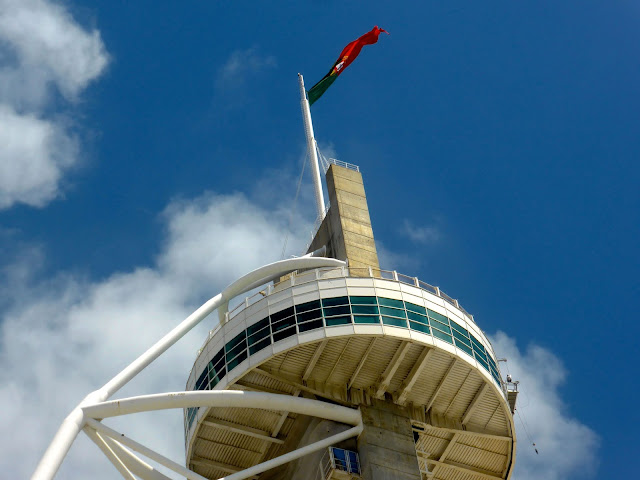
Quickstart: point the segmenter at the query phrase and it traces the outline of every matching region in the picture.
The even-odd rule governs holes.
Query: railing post
[[[393,280],[398,281],[398,278],[397,271],[394,270],[392,273],[393,277]]]
[[[372,267],[370,266],[368,266],[369,277],[372,278],[373,278],[373,274]]]
[[[435,288],[437,296],[440,297],[441,297],[441,295],[439,287],[435,286],[434,288]]]
[[[414,285],[417,287],[421,286],[419,285],[419,281],[417,277],[414,277]]]

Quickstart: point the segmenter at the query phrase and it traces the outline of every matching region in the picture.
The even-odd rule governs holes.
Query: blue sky
[[[6,449],[0,465],[20,477],[29,474],[60,420],[86,392],[97,387],[176,322],[239,275],[259,265],[279,259],[305,149],[296,74],[302,72],[309,87],[325,74],[345,45],[377,24],[391,32],[362,54],[311,109],[321,150],[361,167],[383,267],[419,277],[457,298],[495,340],[498,355],[508,356],[510,373],[522,381],[521,411],[541,454],[533,455],[526,433],[520,429],[517,478],[583,478],[587,474],[619,478],[631,475],[630,459],[640,451],[632,426],[640,423],[633,401],[639,394],[631,371],[639,330],[637,326],[640,216],[640,137],[638,133],[640,102],[640,6],[633,1],[443,2],[294,2],[200,2],[0,0],[0,358],[3,368],[0,401],[13,415],[0,423],[4,438],[25,420],[42,430],[43,440]],[[141,380],[141,390],[181,388],[208,325],[174,356],[170,376],[159,367]],[[315,212],[307,169],[286,254],[298,254],[308,239]],[[63,479],[91,465],[82,452],[74,454]],[[76,449],[99,457],[91,444]],[[141,436],[158,432],[141,425]]]

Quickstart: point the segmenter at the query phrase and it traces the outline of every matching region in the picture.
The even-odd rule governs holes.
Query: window
[[[384,306],[402,309],[404,309],[404,302],[401,300],[391,299],[382,297],[378,297],[378,302],[380,306]]]
[[[229,342],[225,345],[225,353],[228,369],[231,370],[245,359],[247,358],[246,331],[243,331]]]
[[[453,345],[453,341],[451,336],[444,333],[434,328],[435,329],[432,329],[433,336],[443,340]]]
[[[252,325],[247,328],[247,337],[249,348],[249,354],[252,355],[271,344],[269,321],[269,316]]]
[[[349,303],[348,297],[344,296],[342,297],[338,297],[328,298],[322,299],[322,305],[323,307],[327,307],[343,305],[348,305]]]
[[[405,302],[405,305],[408,312],[413,312],[424,315],[427,315],[427,311],[426,311],[425,307],[417,305],[407,302]]]

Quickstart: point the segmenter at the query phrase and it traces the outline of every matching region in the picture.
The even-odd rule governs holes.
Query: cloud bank
[[[0,0],[0,209],[9,208],[18,202],[36,207],[42,207],[59,195],[63,174],[80,161],[79,143],[68,120],[63,116],[52,112],[62,106],[66,109],[75,104],[82,93],[106,68],[108,56],[98,30],[87,31],[78,24],[61,4],[48,0]]]
[[[202,303],[239,276],[256,267],[279,258],[283,232],[289,213],[286,208],[263,208],[270,203],[252,201],[242,194],[228,195],[207,194],[198,198],[173,201],[161,215],[166,229],[161,252],[153,265],[116,273],[102,280],[85,279],[81,274],[61,272],[49,278],[40,273],[40,267],[46,260],[44,250],[35,247],[23,250],[18,261],[2,266],[0,296],[0,409],[0,469],[7,478],[28,478],[63,418],[87,393],[102,385]],[[492,339],[498,354],[509,358],[509,370],[521,383],[520,408],[527,418],[529,431],[541,452],[536,457],[518,423],[519,447],[515,479],[563,479],[594,466],[598,441],[594,433],[567,413],[558,391],[567,375],[559,359],[548,351],[534,345],[523,351],[502,332]],[[182,390],[198,348],[217,320],[215,313],[115,396]],[[180,463],[185,462],[181,411],[173,410],[108,420],[107,424]],[[95,446],[81,433],[57,478],[102,480],[119,476]],[[305,244],[308,225],[298,216],[293,222],[305,225],[290,237],[291,244],[299,249]]]
[[[63,418],[88,392],[98,388],[206,300],[217,293],[239,276],[263,264],[279,259],[282,242],[282,232],[288,218],[285,209],[267,211],[240,194],[221,196],[208,194],[196,199],[175,201],[162,214],[166,229],[165,246],[154,265],[117,273],[103,280],[91,281],[77,274],[60,273],[52,278],[41,278],[39,267],[44,261],[43,251],[35,247],[23,251],[19,261],[3,267],[0,294],[0,406],[4,414],[0,417],[0,471],[9,478],[28,478]],[[147,393],[182,390],[197,352],[208,330],[215,326],[217,316],[211,315],[197,331],[190,334],[117,395],[122,396]],[[108,423],[180,463],[185,462],[181,410],[116,419]],[[94,445],[81,434],[59,474],[59,478],[100,480],[119,476]],[[289,242],[299,248],[306,242],[306,235],[292,233]]]
[[[498,356],[507,357],[507,365],[501,364],[502,373],[506,376],[506,367],[513,377],[514,381],[520,381],[515,420],[518,444],[514,480],[564,480],[568,478],[594,478],[598,462],[598,449],[600,442],[598,435],[588,427],[570,415],[561,397],[560,390],[567,378],[567,372],[560,359],[548,350],[536,345],[529,345],[524,351],[518,348],[515,341],[503,332],[499,332],[490,339]],[[534,452],[533,441],[539,453]]]

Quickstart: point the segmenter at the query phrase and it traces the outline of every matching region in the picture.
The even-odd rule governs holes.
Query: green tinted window
[[[354,322],[360,324],[379,324],[380,320],[379,316],[372,316],[354,315]]]
[[[339,315],[347,315],[351,313],[349,305],[343,305],[345,306],[340,306],[328,308],[323,308],[324,316],[327,317]]]
[[[435,328],[445,332],[449,334],[451,333],[450,327],[438,321],[432,319],[430,322],[431,326]]]
[[[313,310],[297,314],[297,323],[300,324],[313,319],[322,318],[322,314],[321,310]]]
[[[246,336],[246,332],[244,331],[235,337],[225,345],[225,351],[228,352],[241,343],[245,344],[244,343]]]
[[[489,370],[489,368],[487,362],[483,360],[483,359],[476,355],[476,359],[488,372]],[[473,352],[476,353],[478,352]]]
[[[378,307],[375,305],[352,305],[352,310],[354,314],[378,314],[379,312]]]
[[[428,309],[428,313],[429,317],[439,321],[443,323],[448,324],[448,318],[445,316],[432,310]]]
[[[478,357],[482,358],[484,362],[487,362],[486,355],[482,352],[477,349],[474,344],[474,348],[473,349],[477,357]]]
[[[269,322],[269,318],[265,318],[247,328],[248,340],[248,344],[251,345],[266,337],[270,335]]]
[[[377,299],[376,297],[364,296],[353,296],[349,297],[352,305],[376,305],[377,303]]]
[[[383,314],[382,318],[383,324],[401,327],[407,328],[407,324],[406,320],[401,319],[393,317],[385,316]]]
[[[441,339],[449,343],[453,344],[453,341],[451,336],[444,333],[436,329],[432,329],[433,335],[433,336]]]
[[[301,313],[299,312],[304,312],[312,310],[319,309],[320,307],[320,301],[318,300],[313,300],[315,301],[307,302],[302,304],[296,305],[296,312]]]
[[[460,333],[456,330],[452,331],[454,337],[458,340],[465,344],[470,350],[471,348],[471,343],[469,339],[465,336]]]
[[[250,355],[252,355],[263,349],[271,344],[271,337],[270,339],[269,337],[264,339],[249,346],[249,351]]]
[[[427,317],[410,311],[407,311],[408,318],[411,320],[422,323],[426,325],[430,324],[429,323]]]
[[[473,357],[472,349],[467,345],[460,341],[456,337],[455,342],[456,346],[462,350],[469,355]],[[454,336],[456,332],[454,330]]]
[[[467,330],[452,320],[449,320],[451,327],[459,332],[466,337],[468,337],[469,334]]]
[[[327,328],[328,327],[332,326],[350,324],[351,322],[351,317],[349,316],[343,316],[341,317],[336,317],[326,318],[325,320]]]
[[[395,316],[397,317],[406,318],[406,313],[404,309],[398,309],[387,307],[382,307],[381,305],[380,309],[380,313],[383,315]]]
[[[311,330],[323,327],[323,323],[321,318],[318,319],[312,320],[311,320],[304,323],[300,323],[298,324],[298,328],[300,333]]]
[[[404,304],[402,300],[391,299],[382,297],[378,297],[378,299],[379,305],[384,306],[397,308],[404,309]]]
[[[477,339],[472,335],[470,335],[470,337],[473,343],[476,348],[484,353],[485,351],[485,350],[484,346],[480,343],[478,339]]]
[[[347,305],[349,304],[348,297],[344,296],[345,297],[338,297],[328,298],[322,299],[322,306],[325,307],[343,305]]]
[[[410,328],[414,330],[422,332],[428,334],[430,333],[430,329],[427,325],[420,323],[410,321]]]
[[[405,302],[406,310],[410,311],[425,315],[427,314],[425,307],[417,305],[407,302]]]

